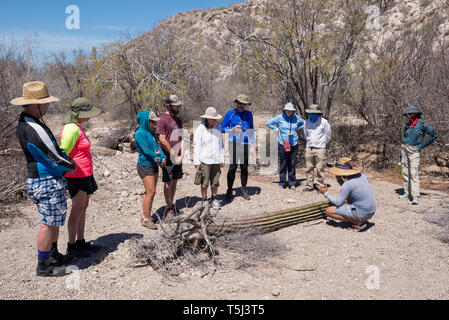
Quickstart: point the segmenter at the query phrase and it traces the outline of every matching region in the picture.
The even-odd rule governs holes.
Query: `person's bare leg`
[[[37,238],[37,249],[42,252],[50,252],[51,250],[52,243],[56,242],[55,239],[57,240],[59,232],[59,227],[52,227],[41,223]]]
[[[203,187],[202,185],[201,188],[201,192],[202,198],[203,200],[207,200],[208,193],[208,189]]]
[[[86,215],[87,209],[89,205],[90,195],[88,195],[86,194],[85,202],[83,211],[82,212],[79,220],[78,227],[77,236],[77,240],[85,240],[85,227]]]
[[[211,187],[212,197],[215,198],[217,197],[218,193],[218,187]]]
[[[142,204],[142,216],[146,219],[150,219],[151,215],[153,201],[156,193],[157,182],[158,180],[158,176],[157,174],[153,176],[147,176],[143,179],[142,179],[145,189],[145,193],[143,197]]]
[[[87,194],[85,192],[80,190],[76,196],[72,200],[72,207],[70,215],[68,222],[68,242],[71,244],[75,244],[80,220],[85,207]]]
[[[170,197],[171,195],[170,201],[173,207],[174,203],[174,198],[176,193],[177,185],[178,180],[173,180],[170,185]]]
[[[164,183],[164,193],[165,201],[168,209],[169,208],[173,206],[171,194],[171,182],[167,182],[169,183]]]

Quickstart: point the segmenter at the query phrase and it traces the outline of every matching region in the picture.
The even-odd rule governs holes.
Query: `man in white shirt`
[[[321,117],[322,113],[320,106],[313,104],[306,111],[309,115],[309,119],[306,120],[304,128],[304,132],[306,140],[306,188],[302,191],[309,192],[314,191],[314,171],[317,170],[317,184],[322,187],[326,187],[324,180],[325,159],[326,147],[331,138],[331,128],[327,120]]]

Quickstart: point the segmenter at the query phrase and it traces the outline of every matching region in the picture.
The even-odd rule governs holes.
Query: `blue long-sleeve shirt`
[[[135,140],[139,156],[138,161],[138,165],[157,167],[159,163],[163,161],[166,157],[162,150],[157,142],[155,134],[150,131],[149,124],[149,120],[151,112],[152,111],[146,110],[138,113],[137,120],[139,124],[139,128],[135,135]]]
[[[359,174],[350,178],[349,180],[345,181],[341,187],[340,195],[336,198],[331,195],[327,192],[324,195],[329,201],[337,207],[339,207],[343,205],[345,201],[349,198],[352,204],[357,210],[359,212],[363,214],[370,214],[375,213],[376,209],[376,205],[373,191],[365,176],[363,174]]]
[[[421,119],[419,119],[416,125],[412,129],[408,123],[404,131],[404,134],[402,142],[405,144],[412,146],[417,146],[420,150],[426,147],[432,143],[437,139],[438,135],[432,127],[426,123]],[[430,136],[425,142],[424,139],[426,133]]]
[[[245,110],[241,113],[236,110],[238,109],[234,109],[227,112],[222,123],[221,127],[222,133],[229,133],[228,141],[235,141],[242,144],[255,144],[255,137],[254,130],[253,115],[249,110]],[[232,129],[237,126],[238,125],[242,126],[242,131],[237,131],[233,132]]]
[[[298,135],[297,131],[304,127],[304,120],[297,115],[293,114],[288,118],[285,113],[277,116],[269,120],[266,124],[271,130],[276,130],[281,133],[278,137],[278,143],[282,145],[284,141],[289,141],[291,146],[296,146],[298,143]]]

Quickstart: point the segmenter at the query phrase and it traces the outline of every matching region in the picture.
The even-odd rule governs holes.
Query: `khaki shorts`
[[[200,167],[200,171],[202,172],[202,187],[208,189],[209,185],[214,188],[218,188],[219,186],[219,181],[221,173],[221,165],[219,164],[213,164],[209,165],[202,163]]]

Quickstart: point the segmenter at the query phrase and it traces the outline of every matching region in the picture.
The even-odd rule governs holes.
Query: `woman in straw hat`
[[[366,178],[361,172],[361,170],[353,166],[351,158],[342,158],[328,171],[335,176],[341,187],[340,195],[336,198],[329,194],[326,187],[318,186],[320,192],[336,207],[329,207],[326,211],[327,216],[333,219],[352,223],[352,228],[356,233],[365,230],[368,226],[367,221],[372,218],[376,210],[376,205],[373,191]],[[344,204],[347,199],[349,204]]]
[[[271,130],[276,130],[278,133],[278,148],[280,159],[280,167],[279,174],[280,182],[279,184],[281,188],[286,188],[288,183],[288,187],[293,190],[296,188],[296,167],[298,147],[298,131],[304,127],[304,120],[294,114],[296,110],[292,103],[287,103],[284,108],[283,113],[269,120],[266,124]],[[287,174],[288,176],[288,182],[287,180]]]
[[[67,269],[61,266],[70,260],[58,252],[57,245],[59,234],[59,227],[64,226],[67,208],[66,189],[66,182],[63,176],[67,173],[73,172],[76,168],[75,162],[62,152],[49,128],[45,124],[42,119],[46,112],[50,103],[59,102],[58,98],[49,95],[48,90],[45,83],[37,81],[23,84],[23,96],[12,100],[11,104],[24,107],[19,119],[17,130],[17,136],[26,158],[28,175],[27,184],[28,193],[31,199],[36,203],[40,217],[40,227],[37,239],[38,261],[36,272],[37,276],[59,276],[67,273]]]
[[[65,175],[68,185],[69,194],[72,200],[72,207],[68,223],[68,241],[67,254],[76,257],[86,257],[92,252],[98,251],[99,247],[90,243],[85,241],[84,233],[85,229],[86,213],[89,203],[90,196],[98,189],[93,173],[93,164],[91,152],[90,153],[91,144],[81,125],[89,121],[89,119],[97,116],[101,113],[100,109],[92,105],[90,101],[86,98],[81,97],[76,99],[71,105],[70,110],[65,116],[63,120],[64,126],[61,131],[61,147],[64,152],[74,159],[77,165],[77,169],[74,173]]]
[[[201,118],[205,121],[196,128],[194,135],[194,164],[196,168],[201,176],[201,182],[202,206],[207,205],[208,189],[210,184],[212,197],[211,196],[210,202],[211,206],[216,210],[220,209],[220,203],[216,198],[218,193],[220,174],[221,176],[221,170],[224,166],[225,154],[225,150],[222,135],[220,128],[216,122],[222,118],[213,107],[209,107]]]

